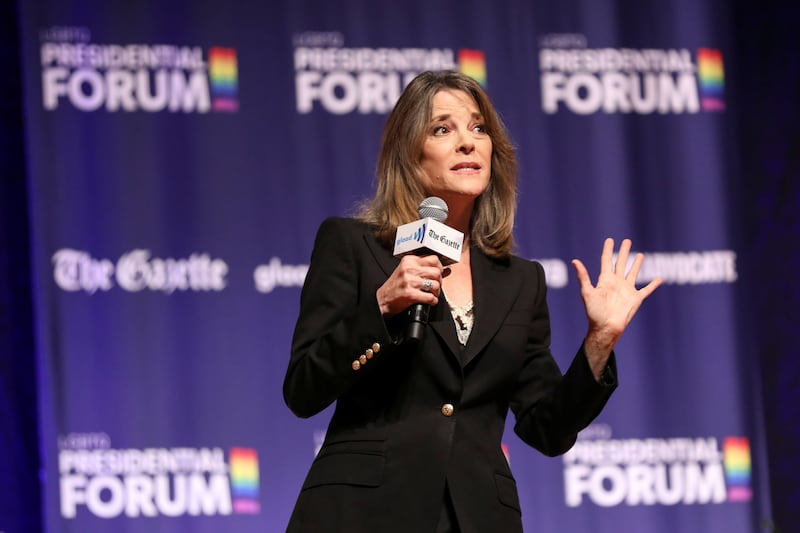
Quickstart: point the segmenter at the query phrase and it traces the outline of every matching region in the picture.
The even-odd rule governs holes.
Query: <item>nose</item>
[[[468,154],[472,152],[475,148],[474,140],[470,136],[467,132],[462,131],[459,137],[458,142],[457,151],[461,153]]]

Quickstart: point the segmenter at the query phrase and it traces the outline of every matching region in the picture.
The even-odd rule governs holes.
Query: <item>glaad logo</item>
[[[262,293],[270,293],[277,287],[302,287],[309,268],[308,264],[290,265],[283,265],[279,257],[272,257],[268,264],[258,265],[255,269],[253,274],[256,290]]]
[[[40,60],[42,71],[42,93],[44,110],[57,110],[65,101],[81,111],[94,111],[104,108],[107,112],[127,111],[205,113],[210,111],[233,112],[238,110],[238,77],[236,51],[230,48],[215,47],[209,48],[206,61],[202,47],[155,44],[91,44],[89,29],[79,28],[74,31],[41,31]]]
[[[63,518],[72,519],[84,511],[97,518],[112,519],[123,515],[127,517],[155,517],[204,516],[260,513],[258,456],[255,449],[235,447],[229,449],[227,462],[223,448],[175,448],[115,449],[110,447],[110,440],[105,433],[91,434],[73,434],[59,439],[59,454],[58,459],[59,477],[60,513]],[[102,438],[89,438],[95,434]]]
[[[169,294],[175,291],[222,291],[226,286],[226,277],[229,267],[222,259],[213,259],[207,254],[192,254],[186,259],[163,259],[151,257],[151,251],[142,249],[136,249],[122,255],[115,264],[108,259],[95,259],[88,252],[72,249],[60,249],[54,253],[52,260],[54,267],[53,274],[56,285],[67,292],[84,291],[90,294],[100,291],[108,291],[114,287],[114,280],[124,291],[137,292],[147,289]]]
[[[550,115],[562,108],[577,114],[585,115],[597,113],[676,114],[725,110],[723,56],[717,49],[699,48],[694,55],[688,48],[667,49],[587,48],[585,36],[578,34],[556,34],[543,36],[540,40],[539,62],[541,87],[542,109]]]
[[[414,240],[421,243],[423,242],[426,231],[426,226],[424,223],[421,228],[413,235],[413,240]]]
[[[416,241],[422,243],[424,239],[426,232],[426,224],[423,223],[413,234],[398,237],[396,241],[396,245],[411,241]]]

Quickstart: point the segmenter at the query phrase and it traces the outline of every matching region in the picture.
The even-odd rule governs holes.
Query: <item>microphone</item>
[[[424,218],[431,218],[439,222],[444,223],[449,213],[448,207],[445,201],[441,198],[432,196],[424,199],[418,206],[418,213],[421,219]]]
[[[418,208],[420,220],[397,227],[394,255],[399,256],[411,253],[422,255],[427,254],[436,254],[444,264],[451,264],[460,260],[464,234],[444,224],[448,214],[448,207],[443,199],[436,197],[427,197],[420,204]],[[424,329],[428,322],[430,305],[418,303],[409,307],[406,340],[415,343],[421,342],[424,334]]]

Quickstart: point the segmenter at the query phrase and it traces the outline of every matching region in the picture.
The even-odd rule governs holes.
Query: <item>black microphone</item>
[[[407,253],[432,254],[438,255],[444,264],[450,264],[459,260],[463,241],[463,233],[447,226],[443,223],[448,217],[448,207],[443,199],[436,197],[428,197],[421,202],[418,208],[420,220],[398,227],[395,245],[394,255],[403,255]],[[408,311],[407,326],[405,340],[416,344],[422,340],[429,316],[430,306],[426,304],[418,303],[412,305]]]

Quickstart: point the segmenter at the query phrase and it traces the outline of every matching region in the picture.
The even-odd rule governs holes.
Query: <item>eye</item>
[[[475,124],[472,128],[474,132],[481,133],[488,133],[487,128],[485,124],[479,123],[480,124]]]
[[[443,125],[436,125],[438,126],[434,126],[432,131],[433,135],[442,135],[446,134],[449,130],[447,126]]]

